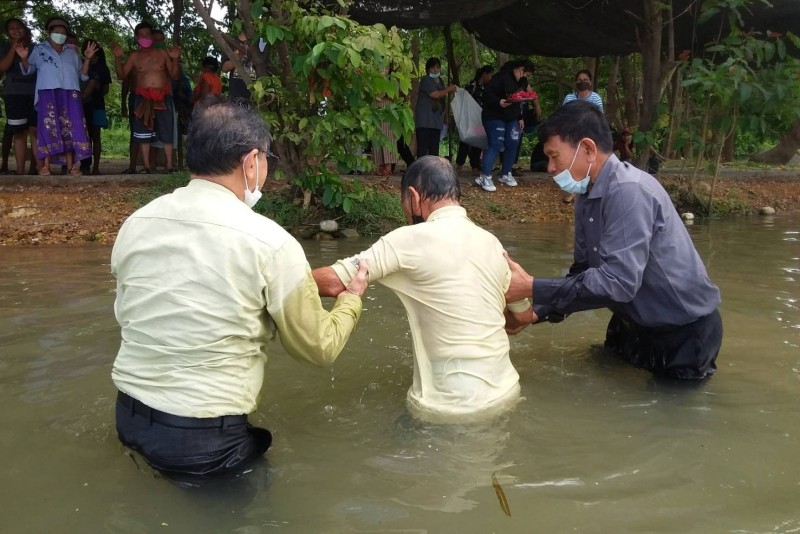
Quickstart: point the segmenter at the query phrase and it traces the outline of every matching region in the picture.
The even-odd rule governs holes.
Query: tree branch
[[[242,80],[246,83],[250,80],[250,75],[245,68],[239,57],[235,54],[233,49],[229,44],[225,37],[216,26],[216,22],[211,16],[208,10],[201,0],[191,0],[196,9],[198,14],[206,25],[209,32],[225,54],[232,62],[236,70],[239,74]]]

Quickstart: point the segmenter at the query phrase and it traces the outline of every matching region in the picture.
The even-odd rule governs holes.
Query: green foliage
[[[280,225],[289,228],[294,228],[300,226],[304,221],[308,213],[299,206],[295,204],[287,196],[265,193],[259,201],[253,208],[253,210],[271,219]]]
[[[266,40],[273,54],[286,53],[272,60],[279,66],[276,73],[260,77],[252,87],[253,93],[272,128],[279,155],[286,161],[294,183],[307,190],[321,190],[325,207],[343,207],[345,212],[351,211],[360,194],[357,190],[344,188],[339,172],[372,167],[368,157],[357,150],[370,142],[375,146],[387,146],[390,142],[379,130],[382,123],[387,123],[396,136],[409,136],[413,126],[413,116],[403,96],[410,91],[411,65],[398,30],[394,28],[390,30],[381,25],[361,26],[345,16],[286,0],[272,2],[270,17],[256,20],[258,34]],[[389,101],[380,107],[375,102],[384,95]],[[253,9],[258,12],[260,2],[252,2]]]
[[[353,204],[350,212],[345,214],[341,218],[344,225],[357,228],[362,235],[370,235],[383,234],[408,222],[402,208],[399,196],[395,193],[365,188],[359,201]]]
[[[773,33],[765,35],[741,29],[741,13],[753,3],[747,0],[715,0],[705,2],[703,20],[722,12],[731,28],[730,32],[705,48],[707,55],[695,58],[683,66],[684,87],[688,97],[687,116],[677,137],[677,147],[693,147],[699,151],[699,155],[713,161],[718,159],[726,139],[735,132],[749,134],[744,138],[753,149],[763,139],[776,137],[800,116],[800,109],[796,106],[800,97],[800,61],[787,55],[787,40],[797,45],[798,39],[791,34],[784,35]]]

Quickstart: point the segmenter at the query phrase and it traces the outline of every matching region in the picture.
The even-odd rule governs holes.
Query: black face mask
[[[583,91],[588,90],[591,86],[591,82],[585,81],[580,81],[576,83],[577,90],[579,91]]]
[[[424,218],[420,215],[418,215],[412,214],[412,224],[417,224],[425,222]]]

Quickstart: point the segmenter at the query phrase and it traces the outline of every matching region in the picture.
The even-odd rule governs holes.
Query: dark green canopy
[[[349,14],[356,20],[366,23],[378,22],[408,28],[435,26],[460,22],[486,46],[501,51],[514,54],[575,57],[586,56],[622,55],[639,51],[644,18],[644,3],[657,0],[457,0],[422,1],[418,0],[355,0]],[[674,27],[676,52],[683,50],[696,50],[718,34],[723,17],[717,16],[700,25],[697,20],[701,2],[694,0],[672,0],[672,20]],[[745,13],[744,26],[759,32],[791,32],[800,35],[800,0],[772,0],[770,7],[758,1],[751,2],[751,13]]]

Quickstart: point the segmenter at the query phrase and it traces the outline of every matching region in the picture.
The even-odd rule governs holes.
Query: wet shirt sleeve
[[[347,294],[338,297],[330,312],[323,308],[311,270],[300,245],[295,240],[289,240],[266,268],[265,276],[268,280],[267,311],[277,327],[281,343],[292,357],[309,361],[318,365],[332,364],[341,352],[358,321],[362,308],[361,298],[355,295]]]

